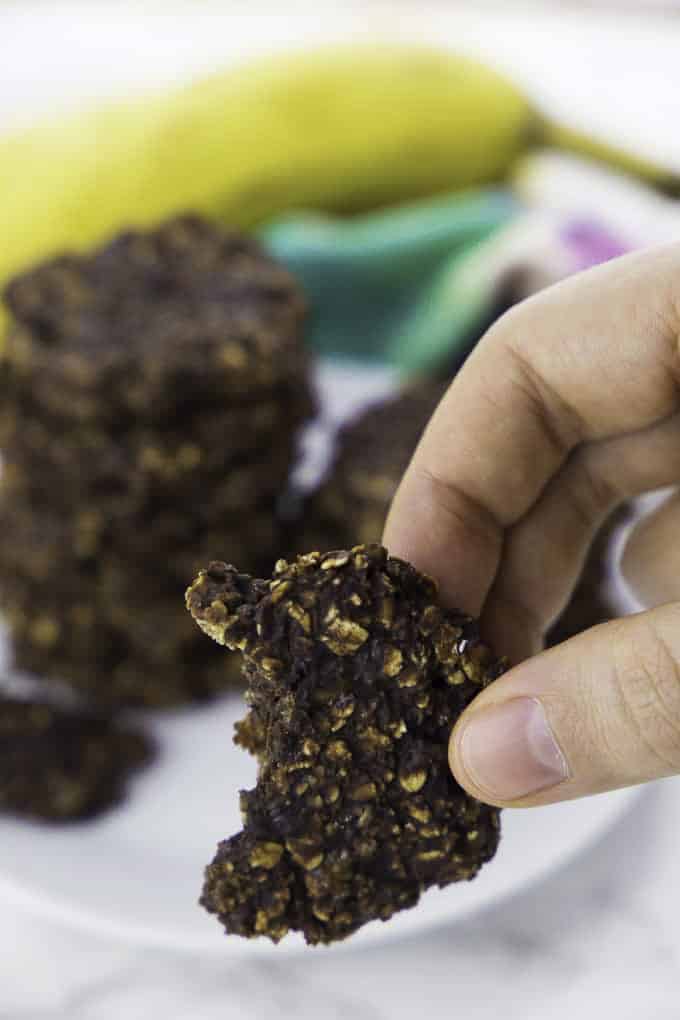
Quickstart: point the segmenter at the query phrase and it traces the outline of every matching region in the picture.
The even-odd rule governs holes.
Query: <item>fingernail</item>
[[[568,778],[569,772],[567,762],[552,732],[540,701],[532,698],[514,698],[500,705],[490,707],[473,713],[458,739],[459,756],[468,775],[480,790],[488,794],[490,799],[501,801],[515,800],[554,786]]]

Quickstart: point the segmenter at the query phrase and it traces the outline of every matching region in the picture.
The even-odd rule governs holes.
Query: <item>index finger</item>
[[[478,616],[501,559],[504,532],[526,514],[578,444],[642,430],[680,408],[680,245],[675,244],[622,257],[550,288],[507,312],[484,337],[450,387],[426,429],[393,502],[383,539],[392,554],[405,558],[439,581],[444,601]]]

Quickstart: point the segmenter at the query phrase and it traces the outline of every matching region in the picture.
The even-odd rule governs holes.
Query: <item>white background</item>
[[[680,826],[680,784],[671,781],[654,786],[633,814],[596,847],[555,878],[476,919],[416,941],[340,957],[322,950],[310,959],[224,964],[196,957],[130,948],[64,929],[0,903],[0,1020],[98,1020],[276,1018],[354,1017],[358,1020],[443,1015],[469,1020],[598,1018],[680,1020],[680,902],[677,849]],[[98,3],[0,3],[0,129],[28,120],[40,111],[78,104],[100,96],[173,81],[264,49],[301,45],[325,38],[379,36],[428,39],[481,55],[514,74],[545,108],[573,123],[593,129],[680,169],[680,18],[676,4],[664,4],[671,12],[653,14],[662,4],[646,4],[646,17],[607,5],[569,4],[505,4],[395,3],[288,4],[266,8],[256,3]]]

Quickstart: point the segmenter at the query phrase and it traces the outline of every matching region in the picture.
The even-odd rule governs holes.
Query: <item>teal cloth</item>
[[[470,333],[493,303],[494,293],[479,280],[473,288],[457,286],[458,272],[474,249],[514,218],[520,208],[508,191],[486,189],[435,198],[348,219],[335,218],[314,212],[291,213],[264,226],[257,234],[267,249],[299,277],[310,303],[309,344],[320,354],[389,364],[405,371],[426,370],[455,355],[469,341]]]

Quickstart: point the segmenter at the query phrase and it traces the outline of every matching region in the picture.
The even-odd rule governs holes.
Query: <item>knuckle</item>
[[[510,343],[506,345],[513,374],[508,376],[508,381],[535,421],[537,429],[551,447],[555,460],[559,463],[563,462],[580,439],[580,429],[574,420],[574,416],[561,399],[537,371],[526,354],[517,345]]]
[[[420,464],[417,469],[420,481],[429,501],[439,511],[461,532],[474,542],[494,548],[500,547],[502,539],[502,527],[487,508],[464,492],[462,488],[440,474],[436,469]]]
[[[537,426],[554,449],[556,457],[562,460],[583,440],[584,424],[579,414],[549,380],[539,364],[540,360],[532,350],[526,336],[535,336],[535,328],[528,329],[527,318],[527,308],[531,306],[532,298],[510,309],[498,320],[490,332],[494,342],[504,354],[508,367],[508,382],[517,392],[535,418]]]
[[[643,745],[653,761],[666,773],[680,772],[680,665],[674,652],[655,625],[643,615],[637,618],[635,626],[630,633],[623,623],[620,628],[621,639],[616,641],[616,634],[612,634],[615,650],[615,680],[623,712],[638,741]]]

